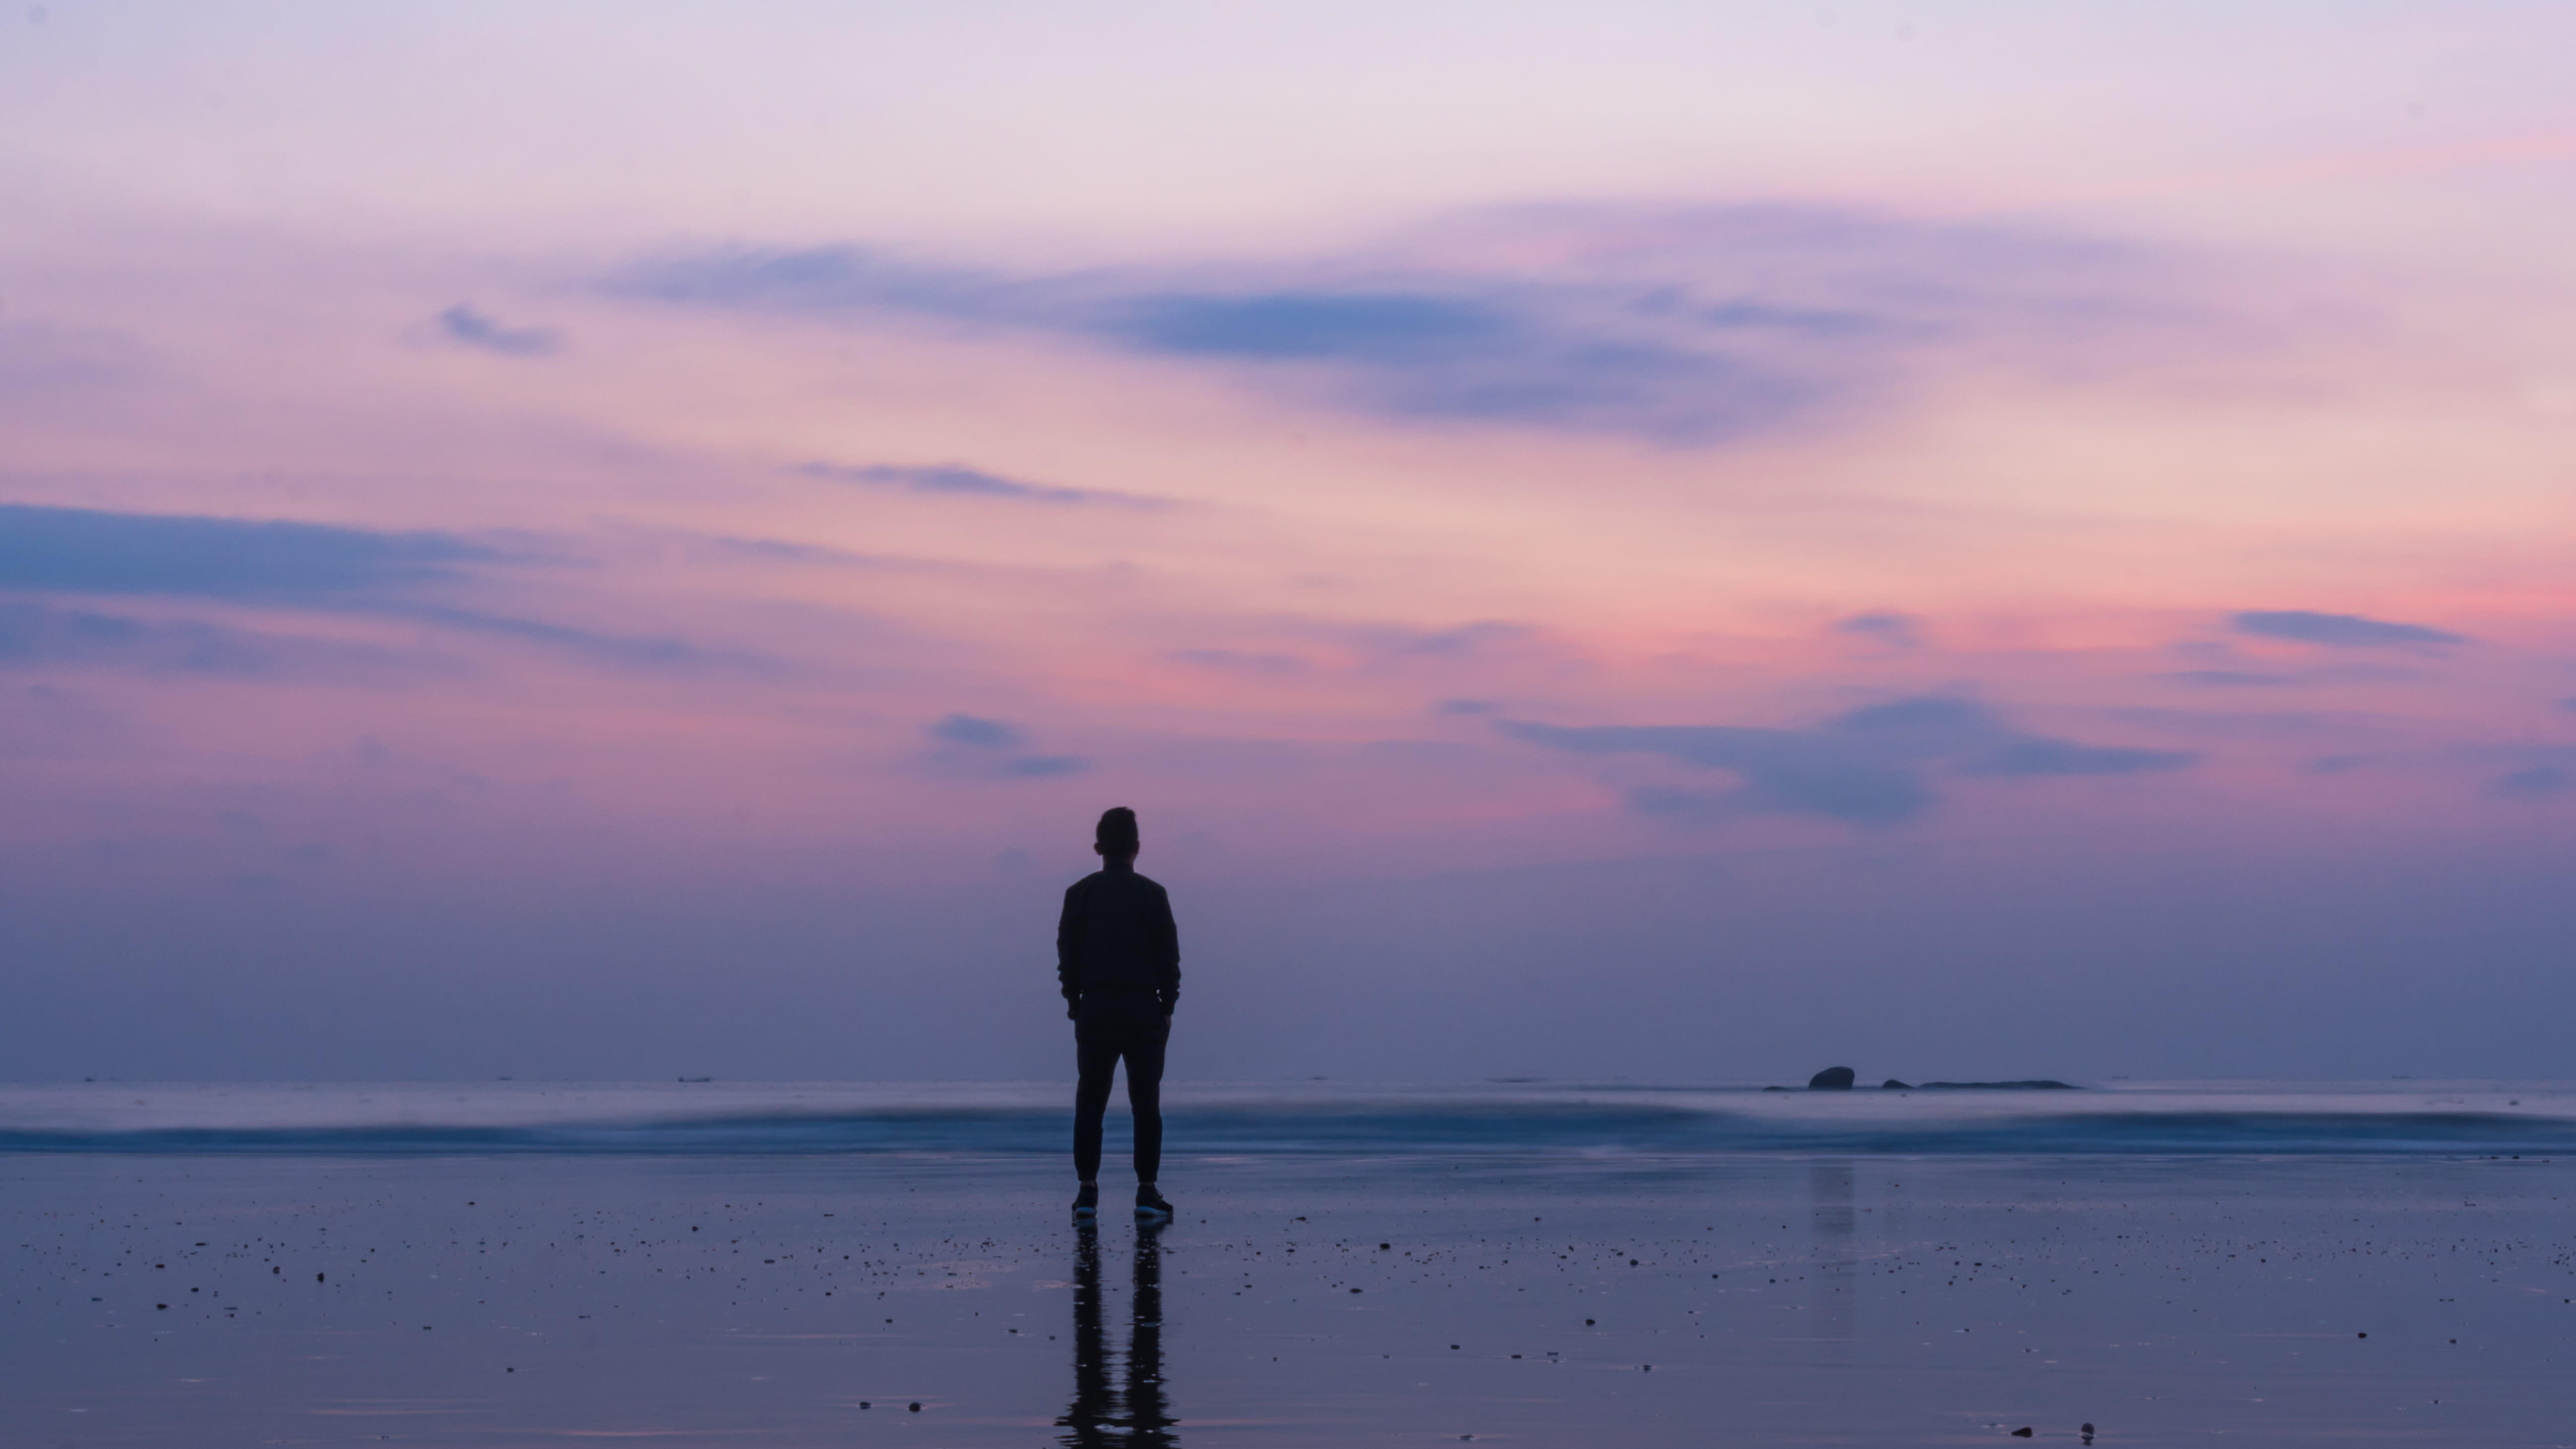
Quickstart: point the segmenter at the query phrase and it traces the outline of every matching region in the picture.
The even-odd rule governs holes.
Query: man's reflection
[[[1123,1389],[1113,1387],[1103,1322],[1100,1252],[1097,1228],[1087,1221],[1078,1225],[1074,1311],[1074,1391],[1067,1413],[1056,1422],[1069,1431],[1058,1442],[1068,1446],[1174,1446],[1177,1442],[1163,1381],[1159,1235],[1167,1224],[1146,1219],[1138,1224],[1133,1271],[1130,1333]]]
[[[1815,1250],[1814,1293],[1818,1310],[1817,1337],[1830,1343],[1847,1344],[1856,1337],[1859,1307],[1856,1278],[1855,1236],[1857,1227],[1854,1164],[1848,1159],[1818,1159],[1809,1164]]]

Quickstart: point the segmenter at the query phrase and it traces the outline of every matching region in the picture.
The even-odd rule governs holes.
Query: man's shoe
[[[1174,1216],[1174,1210],[1152,1185],[1139,1186],[1137,1194],[1135,1211],[1137,1216],[1168,1218]]]
[[[1099,1199],[1099,1193],[1096,1185],[1084,1185],[1079,1188],[1077,1196],[1072,1206],[1072,1212],[1077,1217],[1090,1217],[1096,1215]]]

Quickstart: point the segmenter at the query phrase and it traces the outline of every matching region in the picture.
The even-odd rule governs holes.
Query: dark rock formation
[[[1912,1090],[1910,1085],[1898,1079],[1890,1078],[1882,1083],[1882,1090]]]
[[[1807,1085],[1810,1090],[1850,1090],[1855,1086],[1856,1074],[1853,1068],[1837,1066],[1828,1068],[1815,1074]]]
[[[2040,1079],[2036,1080],[1960,1082],[1928,1082],[1921,1085],[1921,1089],[1930,1090],[2081,1090],[2072,1084],[2060,1081]]]

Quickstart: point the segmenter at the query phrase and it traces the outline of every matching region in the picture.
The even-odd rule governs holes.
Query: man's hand
[[[1078,1020],[1079,1008],[1078,1002],[1068,1000],[1066,1016],[1069,1020]]]

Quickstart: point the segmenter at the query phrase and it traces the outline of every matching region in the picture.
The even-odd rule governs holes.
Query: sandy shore
[[[496,1446],[635,1436],[670,1445],[1492,1442],[1539,1445],[2003,1443],[2027,1425],[2034,1440],[2135,1444],[2193,1440],[2541,1445],[2576,1442],[2576,1167],[2542,1161],[1768,1158],[1657,1160],[1183,1158],[1167,1176],[1181,1219],[1157,1236],[1113,1213],[1089,1245],[1067,1222],[1057,1164],[1024,1158],[288,1159],[0,1157],[0,1211],[9,1227],[0,1444],[383,1443]]]

